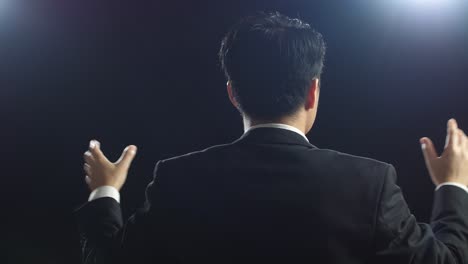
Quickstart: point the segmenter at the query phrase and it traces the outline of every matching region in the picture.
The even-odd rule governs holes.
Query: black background
[[[7,263],[80,263],[79,240],[72,214],[73,210],[86,201],[89,193],[83,180],[82,157],[90,139],[97,138],[110,158],[116,159],[127,144],[137,144],[139,151],[122,194],[122,203],[126,217],[143,202],[145,185],[150,181],[156,160],[235,140],[243,130],[240,116],[230,104],[225,91],[225,81],[217,60],[217,53],[222,36],[238,18],[260,11],[277,10],[291,16],[297,16],[309,22],[325,36],[328,48],[318,119],[308,138],[317,146],[370,157],[394,164],[399,174],[399,182],[413,212],[420,221],[428,221],[432,202],[433,186],[426,172],[418,141],[421,136],[430,136],[441,149],[445,135],[445,122],[451,117],[457,118],[462,127],[468,126],[467,84],[468,52],[467,5],[448,0],[446,5],[438,7],[404,1],[221,1],[158,0],[152,1],[129,1],[111,0],[89,1],[49,1],[3,0],[0,5],[0,81],[1,189],[1,249],[6,255]]]

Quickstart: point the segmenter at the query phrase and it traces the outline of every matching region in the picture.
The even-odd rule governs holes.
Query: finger
[[[91,166],[89,164],[85,163],[83,167],[84,170],[87,175],[92,176]]]
[[[420,139],[421,146],[425,161],[427,166],[429,167],[432,163],[432,161],[438,158],[438,155],[433,143],[432,140],[426,137]]]
[[[108,161],[107,159],[101,150],[101,143],[96,140],[91,140],[89,146],[89,150],[95,159],[95,160],[100,161]]]
[[[95,162],[95,160],[93,156],[90,151],[86,151],[84,154],[84,159],[87,164],[94,164]]]
[[[449,129],[456,129],[454,130],[458,129],[458,124],[456,120],[457,119],[452,118],[448,121],[447,125]]]
[[[96,147],[100,147],[100,142],[96,140],[91,140],[89,144],[89,150],[91,150],[95,148]]]
[[[459,138],[462,139],[464,137],[466,137],[466,133],[461,129],[458,129],[459,134]]]
[[[132,162],[136,155],[137,147],[133,145],[129,145],[131,146],[126,147],[118,161],[116,163],[117,165],[122,167],[123,168],[128,170]]]
[[[468,138],[465,133],[464,131],[463,133],[466,140],[464,141],[464,145],[461,145],[462,149],[463,147],[466,152],[468,149]]]
[[[460,129],[458,129],[459,145],[460,143],[459,147],[462,149],[465,148],[466,144],[467,146],[467,140],[468,142],[466,135],[464,131]]]
[[[445,148],[449,147],[457,146],[459,143],[459,138],[457,134],[458,126],[458,125],[455,119],[451,119],[448,121],[447,128],[447,135]]]

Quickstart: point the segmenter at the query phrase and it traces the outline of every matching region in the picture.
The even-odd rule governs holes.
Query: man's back
[[[243,263],[247,260],[266,261],[321,261],[325,263],[363,263],[374,260],[380,263],[408,263],[413,258],[430,260],[435,254],[450,254],[447,248],[434,248],[434,252],[420,251],[430,242],[425,233],[431,229],[426,225],[417,226],[395,184],[395,172],[391,165],[373,160],[316,148],[296,133],[282,129],[260,128],[249,132],[236,142],[160,162],[155,173],[155,181],[148,187],[147,194],[150,206],[130,224],[125,238],[131,257],[142,256],[147,260],[153,260],[161,255],[186,263],[219,261],[223,263]],[[413,236],[413,252],[401,253],[399,242],[405,236]],[[464,204],[468,206],[468,194],[465,198]],[[412,234],[413,230],[418,228],[418,234]]]
[[[182,254],[233,256],[283,256],[310,257],[310,261],[322,256],[328,259],[343,258],[349,261],[351,255],[362,259],[371,252],[375,223],[375,216],[380,193],[389,166],[379,162],[315,148],[294,132],[284,130],[263,128],[252,131],[234,144],[220,146],[160,163],[156,176],[164,194],[155,194],[149,189],[150,201],[165,203],[176,211],[169,222],[177,236],[176,241]]]

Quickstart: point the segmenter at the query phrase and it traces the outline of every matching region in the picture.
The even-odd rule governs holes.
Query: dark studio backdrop
[[[277,10],[291,16],[298,16],[309,22],[324,35],[329,47],[322,83],[319,116],[309,138],[316,146],[370,157],[395,164],[399,175],[399,182],[410,206],[419,221],[428,221],[432,204],[433,186],[425,169],[418,139],[423,136],[430,136],[440,149],[444,141],[446,120],[451,117],[457,118],[462,128],[468,129],[468,51],[468,7],[460,1],[446,1],[445,5],[431,1],[381,1],[197,1],[181,0],[127,1],[106,0],[94,1],[54,1],[0,0],[0,62],[1,210],[1,251],[7,263],[80,263],[79,241],[72,215],[73,210],[86,201],[89,193],[83,179],[82,156],[90,139],[96,138],[102,142],[102,147],[112,159],[116,159],[127,144],[136,144],[140,149],[122,193],[122,204],[126,217],[143,202],[145,185],[151,180],[154,163],[160,159],[235,140],[243,133],[240,116],[230,104],[225,91],[225,81],[217,60],[217,52],[223,35],[238,18],[262,10]]]

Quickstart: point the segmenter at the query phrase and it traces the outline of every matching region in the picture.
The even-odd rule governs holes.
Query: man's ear
[[[239,107],[239,105],[236,99],[235,98],[234,93],[233,95],[232,85],[231,81],[228,81],[227,84],[227,90],[229,98],[234,107],[238,109]]]
[[[310,86],[309,90],[306,96],[305,109],[305,110],[309,110],[317,107],[318,103],[319,83],[319,79],[313,79]]]

